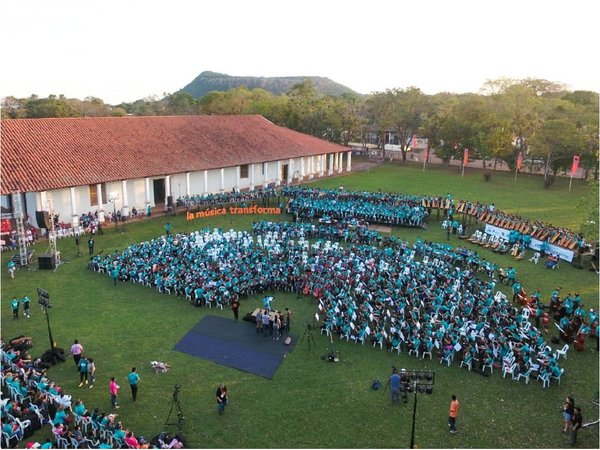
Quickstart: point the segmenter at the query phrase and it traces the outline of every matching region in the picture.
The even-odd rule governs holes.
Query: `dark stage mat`
[[[284,345],[285,334],[277,341],[273,343],[272,336],[265,337],[256,333],[255,324],[210,315],[205,317],[188,332],[175,346],[175,350],[230,367],[271,379],[280,365],[287,352],[292,352],[298,337],[293,335],[291,345]]]

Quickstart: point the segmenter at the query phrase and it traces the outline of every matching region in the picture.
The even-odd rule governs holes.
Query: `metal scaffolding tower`
[[[17,239],[19,250],[19,261],[21,266],[27,266],[29,262],[28,260],[27,243],[23,218],[24,217],[21,198],[22,198],[21,193],[17,190],[12,191],[12,200],[13,218],[15,219],[17,231]]]

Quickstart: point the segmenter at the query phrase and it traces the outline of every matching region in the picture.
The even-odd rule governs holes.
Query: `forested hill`
[[[204,71],[180,91],[191,94],[194,98],[200,98],[212,91],[227,91],[233,88],[244,86],[249,89],[260,88],[277,95],[283,94],[290,90],[294,85],[301,83],[306,80],[310,80],[314,85],[317,92],[322,94],[339,96],[344,93],[356,93],[349,88],[324,77],[310,76],[266,77],[242,76],[235,76],[207,71]]]

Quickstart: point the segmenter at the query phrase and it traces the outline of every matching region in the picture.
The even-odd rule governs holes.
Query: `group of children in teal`
[[[428,214],[426,209],[420,204],[420,200],[414,196],[398,195],[383,193],[360,192],[339,190],[287,186],[282,189],[282,195],[289,198],[287,212],[304,219],[312,219],[326,216],[337,220],[348,219],[356,219],[374,223],[419,227],[423,226]]]
[[[350,244],[345,247],[319,237],[320,225],[258,222],[254,224],[255,238],[247,232],[209,230],[166,236],[131,246],[120,253],[94,257],[92,267],[97,270],[119,273],[119,277],[190,297],[204,303],[225,304],[235,297],[277,289],[312,295],[319,300],[323,329],[347,338],[363,342],[368,341],[383,348],[410,351],[418,355],[435,350],[443,357],[473,358],[483,362],[491,356],[498,365],[509,352],[518,352],[523,365],[535,363],[554,371],[559,370],[558,362],[551,358],[537,360],[537,355],[547,344],[541,329],[527,326],[529,316],[506,298],[498,298],[494,292],[495,280],[479,274],[494,275],[494,267],[472,250],[417,239],[413,246],[402,240],[379,240],[379,246]],[[508,274],[515,282],[516,272]]]

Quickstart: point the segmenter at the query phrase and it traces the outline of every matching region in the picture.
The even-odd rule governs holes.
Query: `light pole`
[[[414,398],[413,405],[412,426],[410,444],[409,448],[411,449],[415,448],[414,443],[416,419],[417,403],[417,393],[423,393],[432,394],[435,380],[435,371],[423,370],[416,370],[412,371],[402,371],[400,376],[409,382],[409,389],[413,391]]]
[[[46,316],[48,332],[50,344],[50,361],[52,364],[56,364],[61,361],[64,361],[64,358],[61,358],[58,354],[55,343],[53,338],[51,329],[49,316],[50,300],[49,293],[45,290],[38,287],[37,291],[38,293],[38,302],[45,313]]]

